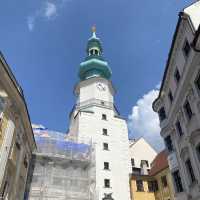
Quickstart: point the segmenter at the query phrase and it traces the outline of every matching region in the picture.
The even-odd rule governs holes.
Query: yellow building
[[[30,159],[31,159],[32,152],[35,147],[35,141],[34,139],[28,112],[21,87],[20,87],[6,62],[1,53],[0,54],[0,199],[17,200],[22,200],[24,193],[27,174]]]
[[[153,161],[151,165],[151,168],[148,175],[144,175],[140,173],[136,174],[132,174],[130,179],[131,195],[132,200],[174,200],[174,194],[173,185],[171,177],[167,160],[167,154],[165,151],[161,151],[156,157]]]
[[[159,153],[154,160],[151,165],[151,169],[149,173],[150,176],[153,177],[156,182],[157,186],[157,187],[155,190],[155,200],[174,200],[174,193],[172,179],[169,169],[167,158],[167,154],[166,151],[163,151]]]
[[[152,178],[148,175],[140,175],[132,174],[131,177],[130,182],[131,200],[155,200],[154,190],[153,189],[150,185],[151,181],[152,183]]]

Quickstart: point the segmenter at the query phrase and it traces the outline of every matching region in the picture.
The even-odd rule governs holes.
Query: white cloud
[[[163,143],[163,139],[161,138],[160,133],[159,120],[157,115],[152,109],[152,104],[154,100],[158,97],[159,91],[158,89],[153,89],[147,93],[140,99],[137,102],[135,106],[133,106],[132,111],[128,118],[128,122],[129,132],[130,132],[129,137],[135,138],[144,137],[147,141],[151,143],[155,149],[160,150],[164,148]],[[156,88],[158,88],[158,84]]]
[[[48,0],[44,2],[43,2],[37,10],[35,10],[33,14],[27,17],[27,21],[28,29],[31,31],[33,31],[35,27],[36,23],[36,21],[43,20],[41,19],[46,19],[48,21],[52,19],[54,19],[58,16],[58,12],[61,8],[62,9],[66,2],[71,1],[69,0],[59,0],[51,1],[53,0]]]
[[[47,18],[49,19],[53,17],[57,14],[57,8],[55,4],[51,2],[46,2],[45,13],[44,13]]]
[[[27,21],[28,27],[29,30],[32,31],[34,27],[34,23],[35,19],[34,17],[28,17]]]

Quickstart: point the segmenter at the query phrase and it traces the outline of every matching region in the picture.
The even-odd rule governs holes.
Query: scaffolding
[[[37,131],[35,133],[35,138],[37,146],[37,150],[34,152],[30,167],[26,190],[25,195],[25,200],[95,200],[95,170],[94,153],[95,151],[92,144],[77,143],[65,140],[65,135],[61,133],[45,130]]]

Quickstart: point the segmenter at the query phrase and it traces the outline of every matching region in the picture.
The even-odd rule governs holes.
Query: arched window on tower
[[[89,55],[93,55],[93,50],[92,48],[89,52]]]
[[[94,51],[96,56],[97,54],[98,56],[98,50],[95,49]]]

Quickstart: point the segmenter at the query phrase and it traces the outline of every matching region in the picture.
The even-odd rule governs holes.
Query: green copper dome
[[[87,47],[86,52],[87,50],[87,56],[84,61],[80,64],[79,75],[80,80],[85,80],[89,78],[97,76],[102,77],[108,79],[110,79],[112,73],[107,62],[103,59],[102,54],[103,51],[100,39],[96,37],[96,34],[94,30],[93,29],[93,34],[91,38],[88,40]]]

